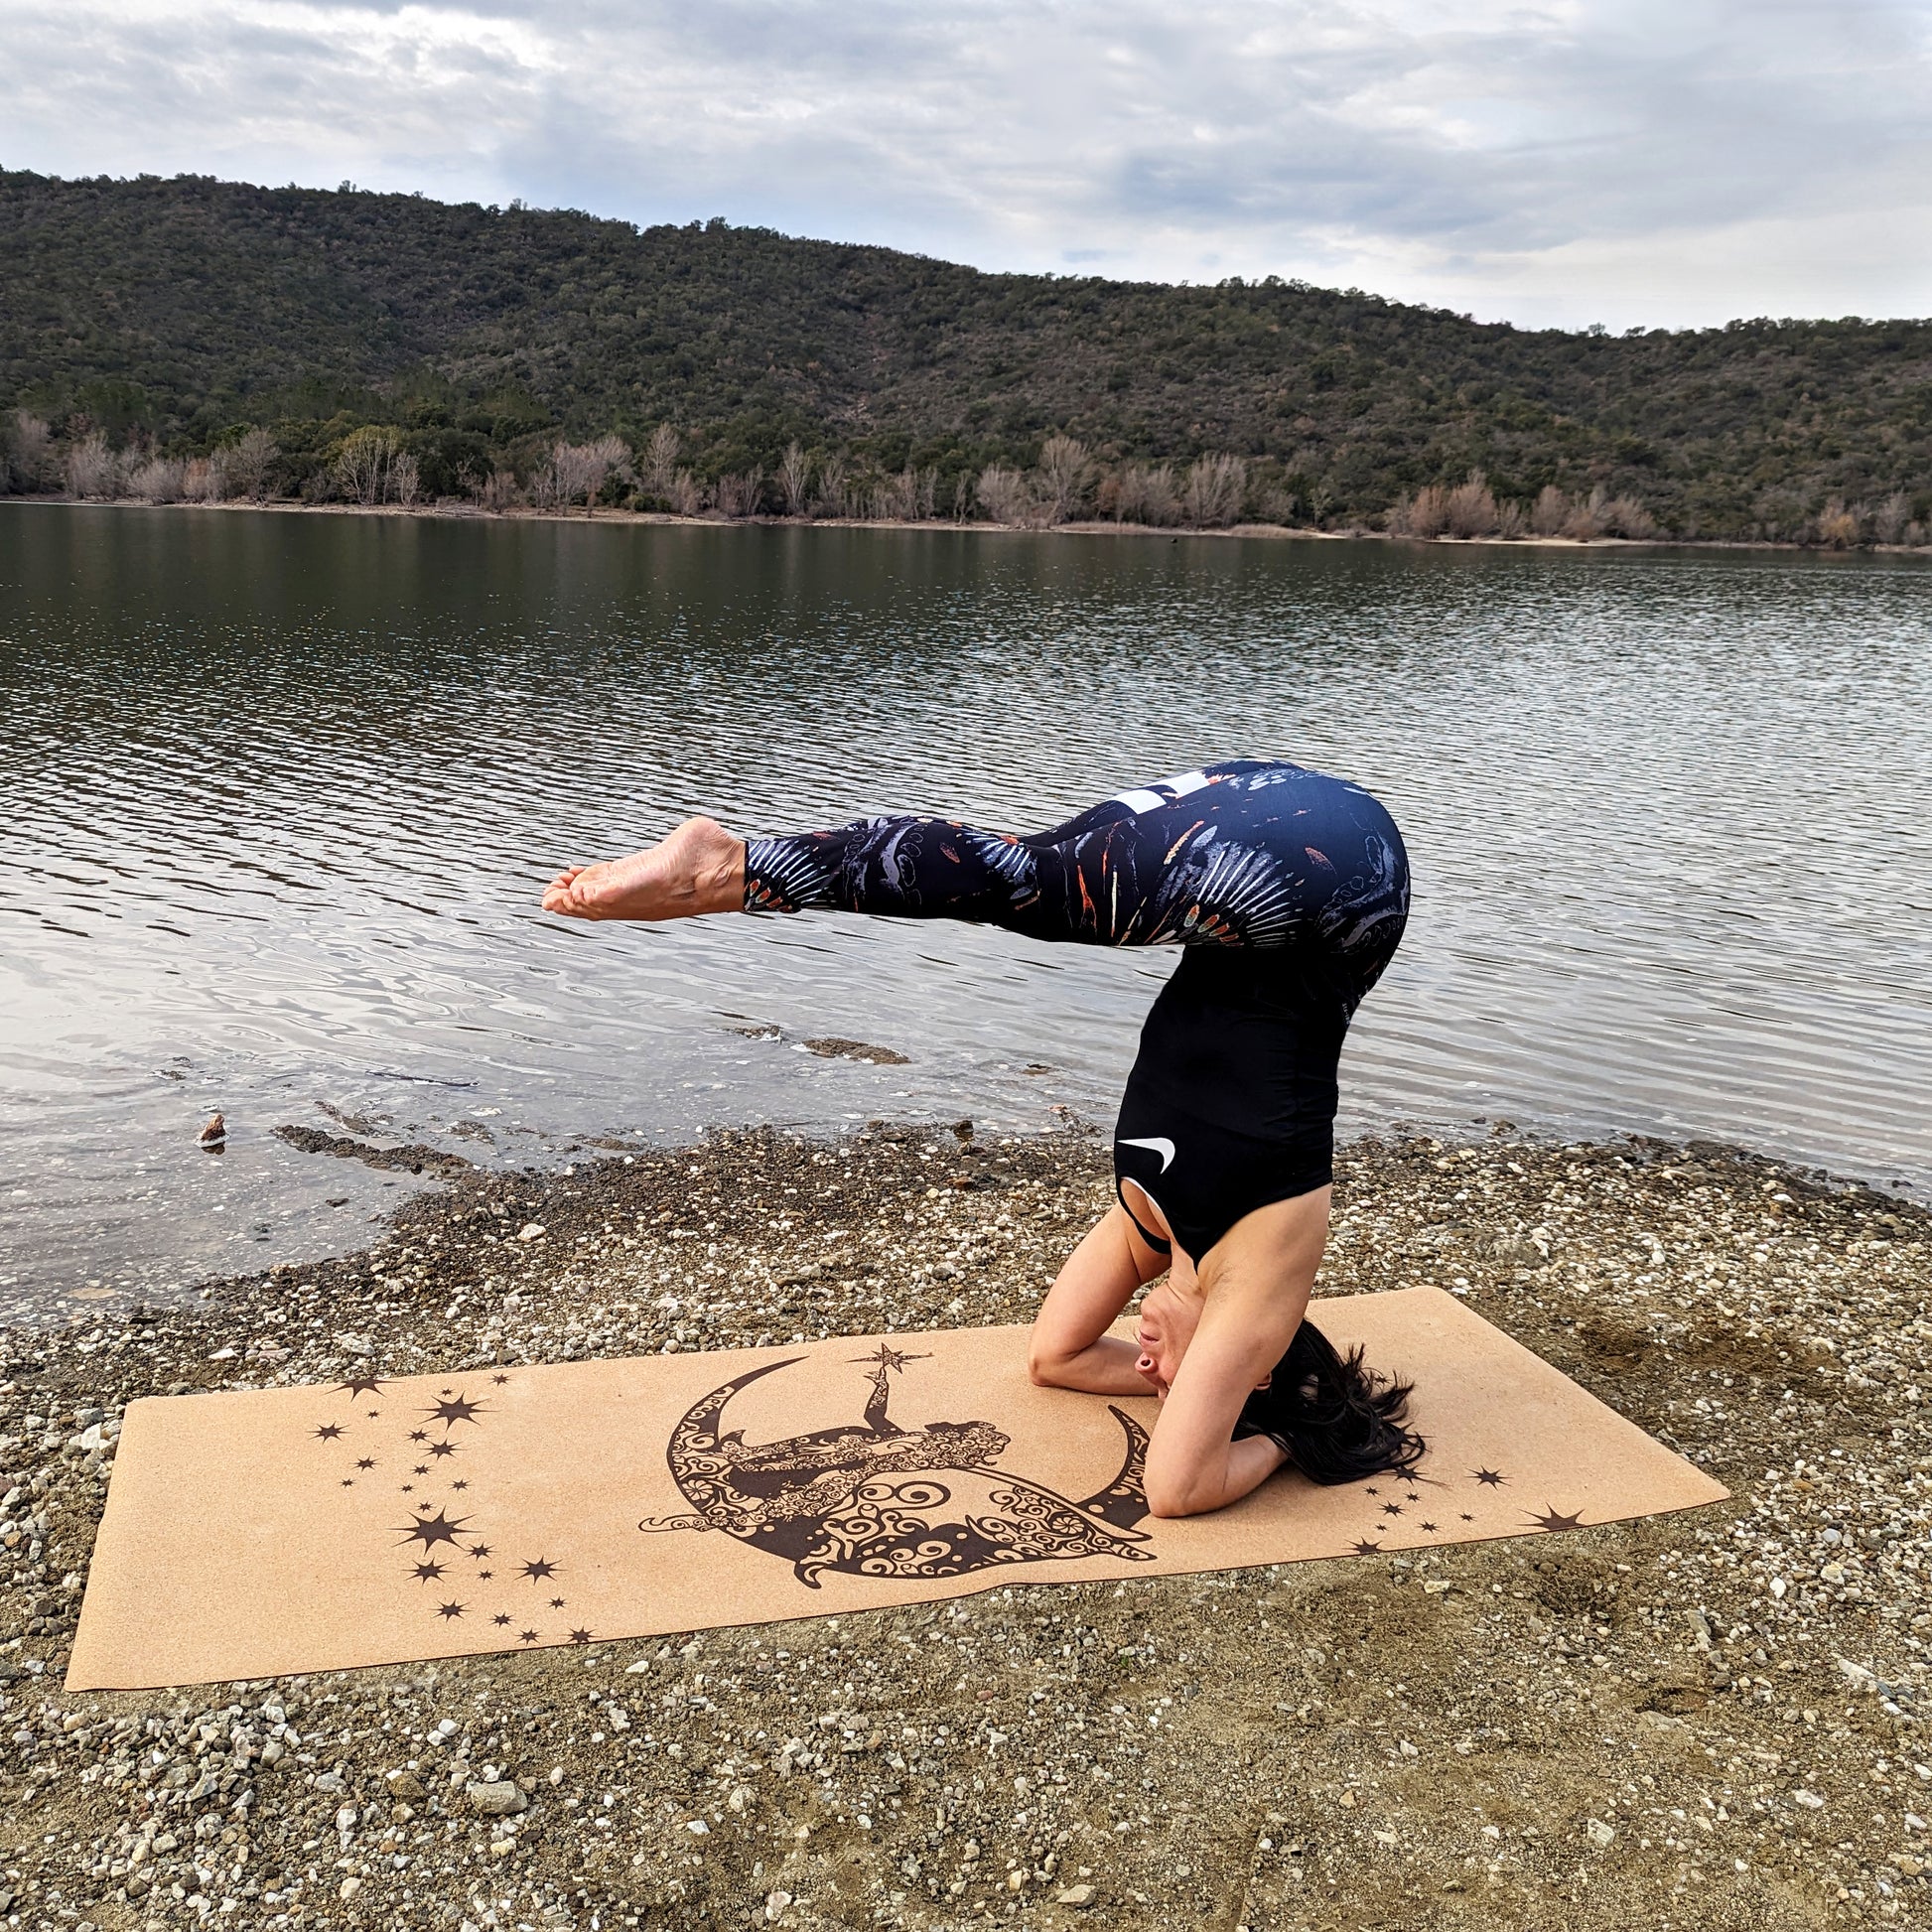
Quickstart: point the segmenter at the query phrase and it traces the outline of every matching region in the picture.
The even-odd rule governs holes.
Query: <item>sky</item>
[[[641,224],[712,217],[833,239],[884,243],[988,268],[1193,282],[1280,274],[1534,327],[1703,327],[1740,316],[1932,315],[1932,0],[699,0],[672,7],[647,0],[6,0],[0,11],[0,165],[69,176],[196,173],[262,183],[421,192],[439,200],[578,207]]]

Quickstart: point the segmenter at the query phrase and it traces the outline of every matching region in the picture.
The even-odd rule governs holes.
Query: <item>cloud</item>
[[[4,162],[64,174],[185,171],[582,207],[643,222],[708,216],[919,249],[984,265],[1183,280],[1279,272],[1532,322],[1675,325],[1758,313],[1923,313],[1932,309],[1932,273],[1918,244],[1932,114],[1927,9],[1886,0],[1796,5],[1777,0],[1447,0],[1427,10],[1393,0],[1210,0],[1183,11],[1158,0],[994,0],[913,7],[853,0],[717,0],[698,8],[605,0],[560,9],[525,0],[16,0],[0,62],[12,109]]]

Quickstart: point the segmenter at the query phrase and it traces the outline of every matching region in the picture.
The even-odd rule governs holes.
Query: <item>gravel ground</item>
[[[1423,1554],[1113,1585],[1004,1589],[952,1603],[656,1640],[157,1693],[66,1696],[59,1685],[124,1402],[136,1395],[430,1369],[1028,1317],[1063,1251],[1107,1202],[1103,1145],[1083,1133],[994,1145],[957,1130],[874,1130],[838,1145],[744,1134],[537,1177],[458,1172],[364,1254],[208,1287],[187,1309],[88,1309],[64,1329],[0,1334],[0,1918],[18,1927],[936,1927],[974,1924],[1337,1928],[1471,1925],[1767,1928],[1922,1921],[1932,1743],[1925,1733],[1929,1447],[1919,1424],[1932,1254],[1926,1209],[1713,1145],[1363,1142],[1345,1157],[1325,1293],[1438,1282],[1728,1484],[1734,1502],[1685,1516]]]

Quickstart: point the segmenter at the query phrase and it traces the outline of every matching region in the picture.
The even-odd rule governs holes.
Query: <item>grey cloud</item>
[[[1742,279],[1788,280],[1792,248],[1817,254],[1817,311],[1854,307],[1875,288],[1915,292],[1917,270],[1881,260],[1888,230],[1868,220],[1870,259],[1848,260],[1831,218],[1843,209],[1917,211],[1932,99],[1926,7],[1892,0],[1837,0],[1834,6],[1660,0],[1442,0],[1426,13],[1400,0],[1210,0],[1181,14],[1164,0],[996,0],[920,7],[725,0],[695,8],[602,0],[563,10],[524,0],[355,0],[329,6],[275,0],[25,0],[0,54],[15,111],[5,161],[67,173],[192,170],[567,204],[646,221],[711,214],[1014,267],[1100,261],[1114,274],[1329,273],[1493,312],[1515,276],[1528,313],[1570,280],[1578,303],[1645,301],[1639,250],[1655,251],[1650,320],[1678,320],[1713,235],[1742,251]],[[1760,226],[1784,253],[1753,265],[1748,239]]]

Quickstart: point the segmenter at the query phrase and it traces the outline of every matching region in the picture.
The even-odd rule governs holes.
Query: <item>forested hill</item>
[[[250,187],[195,178],[69,181],[0,172],[0,409],[29,408],[63,438],[91,426],[190,458],[249,424],[265,427],[298,467],[357,423],[393,423],[449,471],[522,461],[550,438],[618,433],[633,445],[667,422],[697,476],[774,470],[788,441],[879,475],[918,465],[946,480],[1033,461],[1049,431],[1078,437],[1101,465],[1228,452],[1295,513],[1315,520],[1377,519],[1409,492],[1483,471],[1498,497],[1528,502],[1546,485],[1633,497],[1678,535],[1789,534],[1838,497],[1859,513],[1902,491],[1914,516],[1932,507],[1932,324],[1748,321],[1718,330],[1609,337],[1475,324],[1449,313],[1275,280],[1186,287],[979,272],[919,256],[705,222],[643,229],[575,212],[441,205],[421,198]]]

